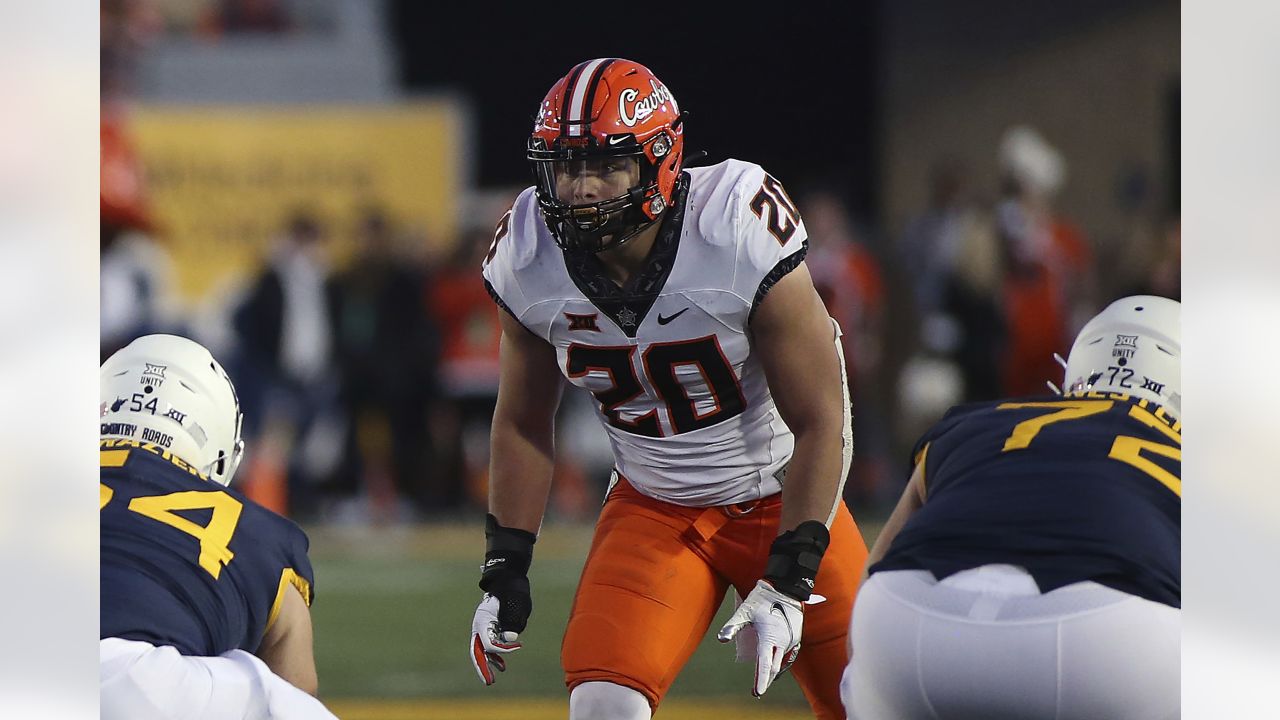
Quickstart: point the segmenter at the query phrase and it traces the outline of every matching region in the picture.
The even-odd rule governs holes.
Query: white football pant
[[[584,682],[575,687],[570,695],[570,720],[651,720],[652,714],[647,699],[639,692],[631,688],[604,681]]]
[[[1090,582],[1076,583],[1042,595],[1025,569],[1009,565],[988,565],[958,573],[940,582],[925,570],[875,572],[863,585],[855,603],[850,632],[852,655],[840,686],[849,720],[1171,720],[1180,717],[1180,610]]]
[[[241,650],[234,650],[217,657],[182,656],[175,648],[116,638],[100,640],[100,710],[102,720],[202,720],[337,719],[319,701],[273,673],[258,657]]]

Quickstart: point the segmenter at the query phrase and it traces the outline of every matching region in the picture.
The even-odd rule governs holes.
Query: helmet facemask
[[[557,244],[565,250],[596,253],[622,245],[656,222],[666,208],[666,202],[659,191],[657,179],[659,167],[671,150],[671,143],[667,135],[659,133],[642,146],[629,134],[610,136],[605,146],[595,145],[592,139],[585,138],[576,145],[547,149],[543,138],[530,139],[528,155],[534,174],[539,204]],[[595,176],[592,181],[618,193],[592,202],[574,202],[574,189],[567,184],[578,182],[582,175]],[[634,179],[619,184],[618,177],[627,172]]]

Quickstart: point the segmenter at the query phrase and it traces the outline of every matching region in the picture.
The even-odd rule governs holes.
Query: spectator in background
[[[935,165],[930,178],[929,201],[924,211],[909,221],[899,247],[902,265],[913,280],[913,298],[916,304],[917,316],[923,320],[934,316],[941,311],[947,286],[962,251],[963,235],[967,217],[973,208],[966,193],[965,171],[957,161],[944,158]]]
[[[501,336],[497,307],[474,275],[492,242],[492,230],[474,229],[463,234],[443,264],[436,269],[426,291],[429,308],[440,334],[440,398],[433,420],[433,434],[436,438],[439,461],[435,464],[429,496],[435,507],[452,508],[467,504],[484,508],[488,484],[488,433],[497,397],[499,340]]]
[[[941,311],[954,327],[954,338],[949,355],[957,365],[962,379],[962,402],[976,402],[1000,396],[1007,341],[1006,312],[1004,304],[1005,265],[999,242],[990,216],[975,209],[968,212],[957,221],[955,230],[958,250],[955,264],[945,279]]]
[[[277,462],[286,465],[289,514],[300,519],[318,512],[320,485],[334,478],[342,459],[345,418],[339,411],[338,375],[334,365],[331,303],[328,264],[325,255],[325,232],[314,215],[300,211],[293,215],[271,249],[265,268],[253,283],[246,298],[233,313],[233,326],[239,344],[237,383],[242,392],[247,418],[262,417],[261,421],[247,423],[246,434],[257,439],[258,452],[249,461],[247,482],[255,485],[266,476],[276,477]]]
[[[103,0],[100,4],[100,91],[104,106],[132,95],[136,79],[136,68],[139,55],[154,35],[162,29],[164,20],[155,3],[142,0]]]
[[[848,206],[833,189],[818,187],[800,194],[797,204],[809,233],[808,261],[814,285],[828,312],[840,325],[843,332],[841,340],[853,409],[854,435],[858,440],[845,490],[846,501],[853,507],[864,507],[891,498],[886,463],[890,445],[886,415],[883,410],[888,399],[881,397],[881,377],[884,337],[885,296],[880,264],[864,244],[855,229]]]
[[[1051,354],[1067,343],[1076,330],[1076,319],[1089,305],[1093,277],[1091,248],[1077,228],[1054,209],[1053,201],[1066,179],[1066,164],[1060,153],[1029,126],[1014,126],[1004,134],[998,152],[1005,193],[996,210],[996,224],[1007,264],[1003,295],[1008,332],[1003,395],[1015,396],[1040,393],[1046,380],[1057,376],[1059,369]]]
[[[1181,301],[1181,246],[1180,217],[1174,217],[1167,221],[1165,229],[1160,238],[1147,274],[1137,287],[1141,294],[1150,294]]]
[[[884,289],[879,263],[863,243],[855,230],[846,205],[836,193],[826,188],[805,193],[798,205],[811,235],[809,253],[814,267],[811,271],[816,289],[832,317],[839,322],[844,333],[842,338],[851,387],[856,388],[856,378],[873,376],[880,364],[884,307]]]
[[[426,281],[424,269],[397,253],[392,229],[382,209],[367,209],[358,222],[356,254],[350,266],[334,279],[332,298],[335,357],[341,379],[342,404],[350,422],[347,461],[350,492],[359,480],[372,503],[374,514],[385,520],[395,509],[397,491],[419,513],[430,510],[435,499],[428,491],[429,448],[426,416],[434,395],[438,353],[438,335],[421,289]]]
[[[487,503],[490,429],[497,398],[500,327],[497,307],[481,283],[475,282],[474,273],[493,242],[493,230],[478,227],[463,233],[447,258],[433,272],[425,294],[440,337],[439,392],[430,426],[437,460],[425,478],[430,506],[437,509],[484,508]],[[614,463],[612,447],[595,418],[596,400],[574,388],[567,388],[556,419],[558,453],[548,511],[560,519],[579,520],[592,517],[601,502]]]
[[[919,329],[917,351],[906,363],[902,383],[920,383],[921,387],[904,387],[905,397],[929,396],[939,398],[928,406],[941,410],[956,402],[994,398],[1000,394],[1004,345],[1006,339],[1003,290],[1004,266],[990,218],[968,193],[965,169],[956,160],[944,158],[936,163],[930,179],[928,207],[909,222],[899,247],[899,257],[911,280]],[[907,407],[899,411],[905,437],[915,438],[923,430],[919,423],[932,423],[936,418],[921,416],[919,408]]]
[[[938,309],[926,320],[922,332],[923,347],[904,363],[898,382],[898,407],[895,415],[897,440],[918,437],[953,405],[992,399],[1000,395],[1006,340],[1004,307],[1004,265],[999,242],[989,215],[972,207],[957,217],[955,224],[956,262],[942,278]],[[908,455],[911,447],[899,448],[902,455]]]
[[[1136,165],[1122,176],[1117,195],[1118,206],[1125,216],[1127,226],[1122,234],[1109,244],[1114,249],[1105,266],[1116,271],[1111,292],[1123,295],[1153,295],[1180,300],[1180,219],[1177,214],[1159,208],[1144,168]]]
[[[157,332],[180,332],[172,290],[173,262],[166,248],[156,240],[146,200],[143,167],[124,128],[118,107],[104,106],[100,129],[100,359],[104,360],[137,337]]]

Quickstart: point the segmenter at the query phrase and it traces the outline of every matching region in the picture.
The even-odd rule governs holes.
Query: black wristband
[[[523,632],[533,607],[528,576],[536,535],[520,529],[502,527],[491,513],[486,518],[486,549],[485,560],[479,585],[481,589],[499,600],[498,622],[501,629],[517,632]]]
[[[527,531],[501,526],[493,514],[487,514],[485,531],[486,539],[486,551],[480,587],[489,592],[488,586],[503,578],[526,577],[530,566],[536,535]]]
[[[830,532],[822,522],[811,520],[800,523],[795,529],[781,534],[772,544],[764,576],[777,590],[802,601],[808,600],[812,592],[820,563],[830,541]]]

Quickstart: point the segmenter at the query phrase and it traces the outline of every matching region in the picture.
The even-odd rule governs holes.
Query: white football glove
[[[502,672],[507,668],[503,655],[519,650],[523,645],[518,641],[518,633],[511,631],[499,631],[498,617],[500,605],[499,599],[486,592],[473,617],[470,653],[472,664],[482,681],[487,685],[493,685],[495,681],[494,671]]]
[[[777,676],[789,668],[799,653],[803,622],[803,605],[821,603],[825,598],[815,594],[804,603],[775,589],[770,583],[762,579],[741,603],[716,636],[722,644],[737,639],[737,656],[740,660],[750,656],[749,642],[754,636],[756,668],[752,694],[757,698],[763,695]]]

